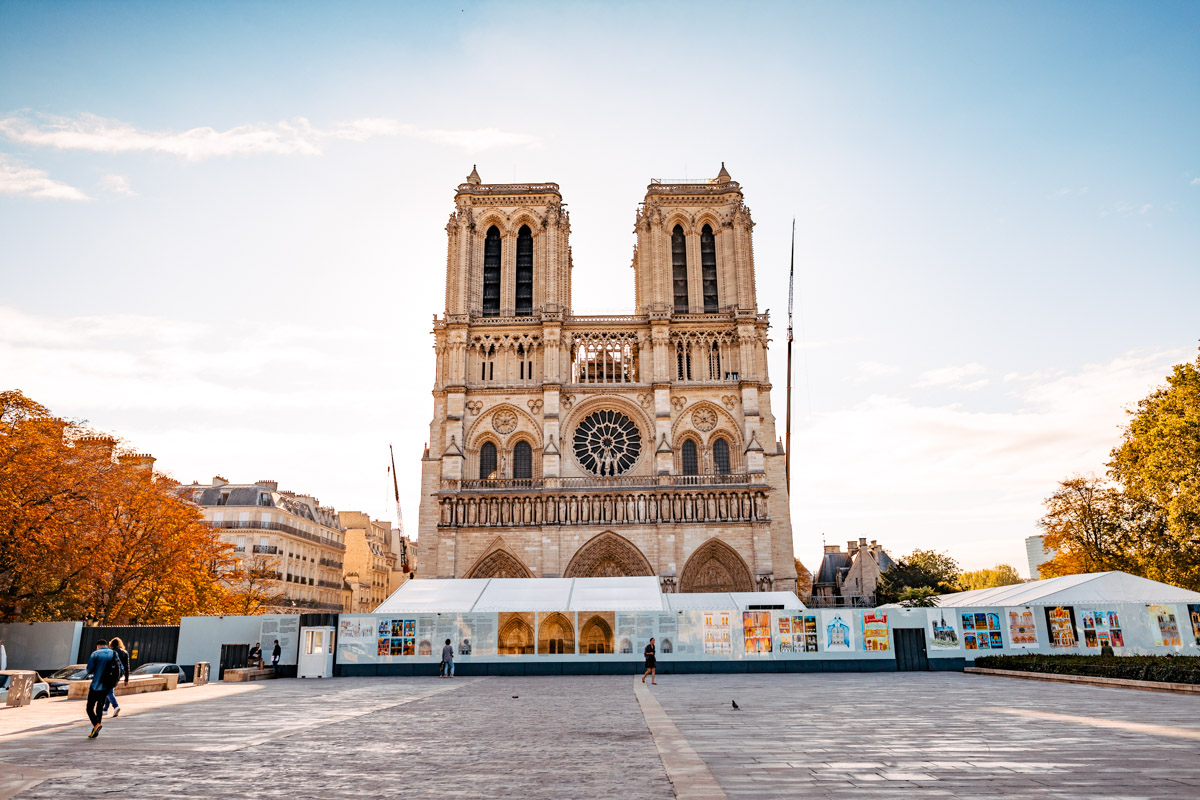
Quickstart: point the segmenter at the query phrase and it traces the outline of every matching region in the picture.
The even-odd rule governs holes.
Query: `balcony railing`
[[[253,553],[258,554],[277,554],[280,552],[278,547],[273,545],[253,545]]]
[[[317,585],[321,587],[339,589],[343,588],[341,583],[330,581],[323,579],[317,580]]]
[[[332,611],[340,612],[344,610],[342,604],[338,603],[331,603],[308,600],[303,600],[294,597],[288,596],[285,601],[285,605],[289,604],[298,609],[306,609]]]
[[[606,477],[595,476],[583,477],[517,479],[513,478],[483,479],[471,479],[459,481],[443,481],[443,491],[459,490],[464,492],[501,491],[505,492],[518,491],[605,489],[629,489],[659,487],[669,487],[748,486],[765,484],[765,475],[761,473],[737,473],[731,474],[679,475],[622,476]]]
[[[339,569],[343,569],[344,562],[327,558],[321,558],[318,563],[322,566]]]
[[[244,546],[235,546],[234,548],[234,552],[237,553],[242,553],[246,552],[246,547]]]
[[[264,530],[277,531],[304,539],[311,542],[344,551],[345,545],[334,540],[301,530],[285,523],[272,522],[231,520],[208,520],[209,526],[220,529],[233,529]]]

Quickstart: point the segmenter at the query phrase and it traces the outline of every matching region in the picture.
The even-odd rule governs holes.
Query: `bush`
[[[1035,672],[1042,673],[1177,683],[1200,684],[1200,657],[1174,656],[1097,656],[1032,654],[1022,655],[983,656],[975,659],[974,666],[980,668]]]

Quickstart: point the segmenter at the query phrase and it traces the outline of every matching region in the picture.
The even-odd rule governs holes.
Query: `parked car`
[[[74,664],[56,671],[46,679],[49,689],[50,696],[67,696],[69,689],[69,681],[91,679],[92,675],[88,672],[86,664]]]
[[[146,675],[175,674],[179,675],[178,682],[186,682],[186,673],[180,665],[173,663],[154,662],[141,665],[132,672],[130,676]]]
[[[25,672],[22,670],[6,670],[0,672],[0,703],[6,702],[8,697],[9,685],[13,675]],[[41,699],[50,697],[48,684],[35,672],[32,696],[33,699]]]

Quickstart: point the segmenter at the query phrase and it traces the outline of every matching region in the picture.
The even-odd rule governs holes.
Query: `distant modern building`
[[[821,564],[813,582],[811,605],[822,606],[855,606],[870,607],[874,605],[874,594],[881,575],[895,565],[878,541],[861,538],[856,542],[852,540],[847,543],[847,552],[842,552],[840,545],[826,545]]]
[[[1041,579],[1040,567],[1054,557],[1054,553],[1044,547],[1044,535],[1034,535],[1026,538],[1027,557],[1031,581]]]
[[[316,497],[279,490],[277,481],[261,480],[251,484],[232,484],[217,475],[209,485],[195,483],[178,487],[180,494],[200,507],[208,524],[220,530],[222,540],[234,546],[235,554],[242,566],[275,571],[276,578],[268,583],[273,599],[269,610],[286,613],[312,611],[340,612],[346,610],[343,604],[345,535],[335,509],[320,505]]]

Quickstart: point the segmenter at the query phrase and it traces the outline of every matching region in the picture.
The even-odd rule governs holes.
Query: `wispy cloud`
[[[970,363],[965,365],[949,366],[933,369],[922,373],[918,378],[914,386],[919,387],[946,387],[971,391],[977,390],[987,385],[988,380],[975,377],[985,374],[988,370],[978,363]]]
[[[1065,188],[1067,187],[1061,188],[1051,194],[1050,197],[1061,197],[1073,195],[1084,195],[1088,193],[1089,187],[1084,186],[1077,189]]]
[[[1200,177],[1191,180],[1191,185],[1200,185]]]
[[[865,361],[858,364],[855,374],[846,379],[856,383],[862,383],[873,379],[892,376],[899,374],[901,370],[900,367],[875,361]]]
[[[370,118],[338,123],[327,129],[316,128],[303,116],[271,124],[249,123],[222,130],[211,127],[197,127],[181,131],[139,129],[131,124],[86,113],[73,117],[42,115],[11,115],[0,119],[0,136],[21,144],[111,154],[142,152],[169,154],[191,161],[238,155],[319,155],[328,141],[360,141],[378,137],[403,137],[456,147],[471,152],[503,147],[537,147],[541,140],[534,135],[504,131],[495,128],[451,129],[424,128],[395,120]]]
[[[136,196],[136,192],[132,190],[130,183],[127,177],[117,174],[107,174],[101,180],[101,186],[105,191],[115,194],[129,196]]]
[[[90,199],[84,192],[72,186],[50,178],[47,172],[12,161],[8,156],[0,153],[0,194],[22,196],[47,199],[54,199],[78,201],[86,201]]]

